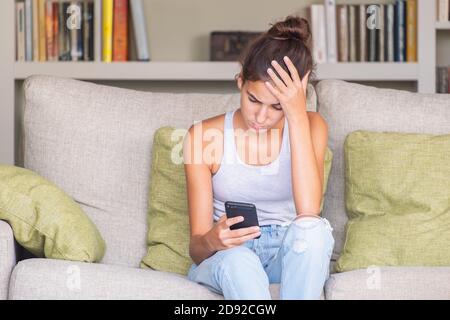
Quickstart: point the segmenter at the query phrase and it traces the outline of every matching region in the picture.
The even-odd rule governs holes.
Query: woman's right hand
[[[257,237],[260,235],[260,227],[256,226],[231,230],[230,227],[231,226],[238,223],[243,221],[245,219],[241,216],[231,218],[227,218],[225,214],[214,224],[212,229],[205,234],[205,241],[207,245],[211,251],[217,251],[231,248],[237,246],[241,245],[247,241]]]

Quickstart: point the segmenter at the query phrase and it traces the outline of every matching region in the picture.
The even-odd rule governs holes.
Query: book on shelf
[[[146,21],[144,13],[143,0],[130,0],[131,11],[133,23],[133,28],[135,36],[136,41],[136,45],[137,59],[140,61],[146,61],[150,60],[147,32]]]
[[[326,41],[327,43],[325,28],[325,5],[312,5],[310,8],[311,25],[311,29],[313,45],[313,55],[315,63],[323,63],[327,61],[327,56]]]
[[[393,4],[387,4],[385,10],[385,50],[386,50],[385,57],[387,62],[394,62],[395,58],[394,39],[394,29],[395,25],[394,21],[395,13],[395,8]]]
[[[417,26],[418,22],[417,15],[417,0],[385,0],[387,3],[369,4],[349,4],[341,3],[336,6],[336,1],[324,0],[324,5],[316,4],[310,7],[310,21],[313,37],[313,51],[315,55],[316,63],[334,62],[332,42],[333,35],[337,35],[337,62],[417,62]],[[334,11],[335,23],[330,18],[330,13]],[[321,40],[325,31],[325,47]],[[320,12],[325,9],[325,16]],[[320,58],[326,56],[326,61]]]
[[[21,3],[16,3],[16,28],[17,42],[18,44],[16,49],[17,53],[17,59],[20,61],[25,61],[25,55],[26,57],[25,50],[25,7],[23,2]]]
[[[106,62],[117,61],[129,61],[133,59],[141,61],[150,61],[147,28],[143,0],[20,0],[16,0],[15,12],[16,20],[16,61],[102,61]],[[131,47],[130,43],[131,39],[135,40]]]
[[[327,54],[327,61],[332,63],[338,61],[337,52],[337,36],[336,13],[336,0],[325,0],[325,20],[327,30],[326,31],[326,36],[327,44],[326,42]]]
[[[337,8],[337,17],[338,39],[338,56],[340,62],[348,62],[349,58],[349,37],[348,14],[348,5],[339,5]]]
[[[438,2],[438,19],[436,19],[440,22],[448,22],[450,19],[450,0],[437,0]]]
[[[359,31],[358,44],[358,61],[362,62],[366,62],[368,60],[367,53],[367,34],[366,19],[367,21],[366,14],[366,5],[359,5],[358,9],[358,22],[357,27]]]
[[[349,61],[352,62],[356,62],[357,60],[356,36],[357,32],[356,19],[356,6],[352,5],[351,4],[348,8],[348,15],[349,23],[348,21],[349,33]]]

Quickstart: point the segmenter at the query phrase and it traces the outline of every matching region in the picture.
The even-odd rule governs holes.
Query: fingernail
[[[271,72],[272,71],[270,67],[269,69],[268,67],[267,72]]]
[[[283,59],[285,60],[288,60],[288,57],[286,56],[285,55]]]

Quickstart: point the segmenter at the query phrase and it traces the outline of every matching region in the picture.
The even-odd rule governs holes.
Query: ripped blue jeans
[[[213,291],[223,295],[225,299],[241,300],[252,299],[271,299],[269,288],[269,283],[280,283],[280,299],[319,299],[322,293],[325,282],[329,276],[329,267],[335,240],[332,235],[332,228],[326,218],[304,217],[294,221],[289,226],[273,225],[261,226],[261,238],[250,240],[239,246],[219,251],[203,261],[199,265],[193,264],[188,273],[188,279],[203,285]]]

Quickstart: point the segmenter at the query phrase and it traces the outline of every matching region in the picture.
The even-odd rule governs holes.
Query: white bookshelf
[[[15,11],[14,6],[15,0],[2,0],[0,4],[0,39],[2,46],[0,53],[0,96],[2,100],[0,107],[0,164],[16,164],[15,151],[17,131],[17,115],[15,98],[21,88],[17,83],[34,74],[43,74],[87,80],[103,80],[180,81],[234,81],[234,75],[240,71],[240,63],[234,62],[187,61],[160,62],[156,61],[144,62],[116,62],[112,63],[92,62],[15,62]],[[434,93],[436,89],[435,77],[436,59],[436,31],[450,29],[450,23],[436,23],[436,0],[418,0],[418,63],[347,63],[321,64],[317,66],[316,75],[316,80],[329,79],[339,79],[351,81],[410,81],[416,83],[418,92],[425,93]]]
[[[16,80],[22,80],[34,74],[50,74],[63,77],[71,77],[86,80],[170,80],[177,81],[182,80],[197,81],[201,80],[224,81],[233,81],[235,74],[240,71],[240,64],[236,62],[126,62],[116,63],[86,62],[14,62],[14,76]],[[317,65],[316,80],[331,79],[340,79],[352,81],[419,81],[419,65],[415,63],[329,63]]]
[[[436,29],[439,30],[450,30],[450,22],[436,22]]]

